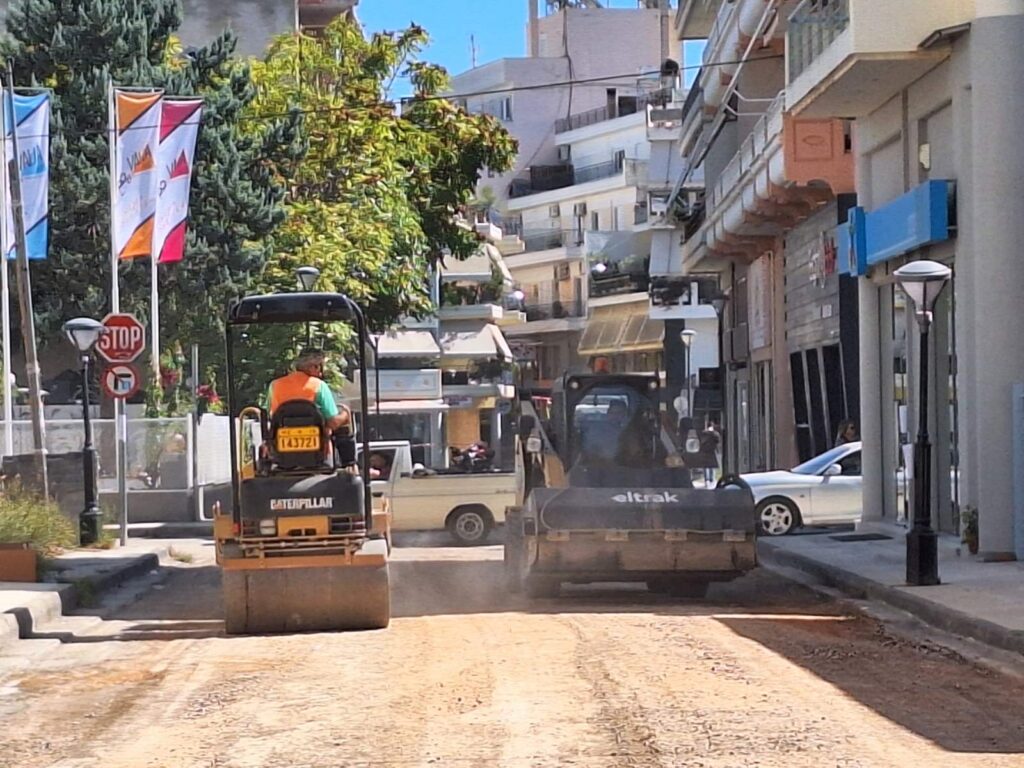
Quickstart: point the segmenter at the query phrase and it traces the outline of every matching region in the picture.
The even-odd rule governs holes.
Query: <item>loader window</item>
[[[575,459],[591,466],[647,466],[651,460],[648,437],[649,427],[646,423],[650,413],[650,403],[634,390],[622,388],[608,388],[598,387],[587,393],[575,407],[573,428],[577,449]]]

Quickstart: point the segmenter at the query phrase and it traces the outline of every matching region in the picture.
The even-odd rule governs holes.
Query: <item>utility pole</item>
[[[470,33],[470,35],[471,68],[477,68],[477,59],[478,49],[475,40],[475,35]]]
[[[21,331],[25,353],[35,454],[43,498],[49,501],[44,418],[41,388],[41,379],[36,346],[29,265],[27,251],[21,184],[19,141],[14,103],[13,68],[9,60],[7,67],[8,82],[6,100],[12,127],[12,157],[8,165],[8,174],[10,186],[16,245],[16,280],[20,311]]]

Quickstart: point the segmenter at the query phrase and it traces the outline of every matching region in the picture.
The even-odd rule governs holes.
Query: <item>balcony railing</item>
[[[635,272],[608,273],[600,276],[592,276],[589,285],[589,294],[591,298],[595,298],[639,292],[649,292],[650,280],[647,270]]]
[[[582,297],[578,297],[567,301],[556,301],[548,303],[525,303],[525,311],[527,322],[557,319],[584,318],[586,314]]]
[[[792,82],[818,58],[829,45],[848,28],[850,20],[849,0],[804,0],[795,10],[790,17],[787,35],[788,81]]]
[[[566,246],[583,245],[583,234],[581,230],[575,229],[566,230],[558,229],[548,230],[525,230],[520,236],[524,244],[526,253],[547,250]]]
[[[516,198],[617,176],[625,170],[630,176],[626,183],[633,184],[638,183],[636,179],[646,179],[647,161],[625,157],[618,155],[608,161],[577,167],[572,165],[558,166],[532,166],[529,175],[513,179],[509,188],[509,198]]]
[[[709,213],[721,204],[725,196],[737,188],[742,178],[764,154],[772,140],[780,136],[782,131],[785,102],[785,92],[781,92],[772,102],[765,113],[755,124],[752,131],[743,142],[740,148],[723,170],[713,186],[708,192],[706,200],[706,208]]]

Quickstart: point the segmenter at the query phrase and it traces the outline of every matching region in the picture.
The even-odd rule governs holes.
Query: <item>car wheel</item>
[[[493,524],[490,513],[485,507],[466,507],[455,510],[449,517],[447,524],[449,533],[459,545],[466,546],[478,545],[484,543],[488,537]]]
[[[757,518],[761,533],[770,536],[780,536],[788,534],[799,525],[799,512],[791,500],[781,497],[771,497],[760,502],[757,507]]]

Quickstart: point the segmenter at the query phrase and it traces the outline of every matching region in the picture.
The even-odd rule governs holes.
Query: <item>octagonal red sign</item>
[[[103,324],[107,330],[100,338],[96,345],[97,353],[106,361],[112,363],[130,363],[139,357],[145,347],[145,328],[134,315],[124,313],[108,315],[104,320]]]

